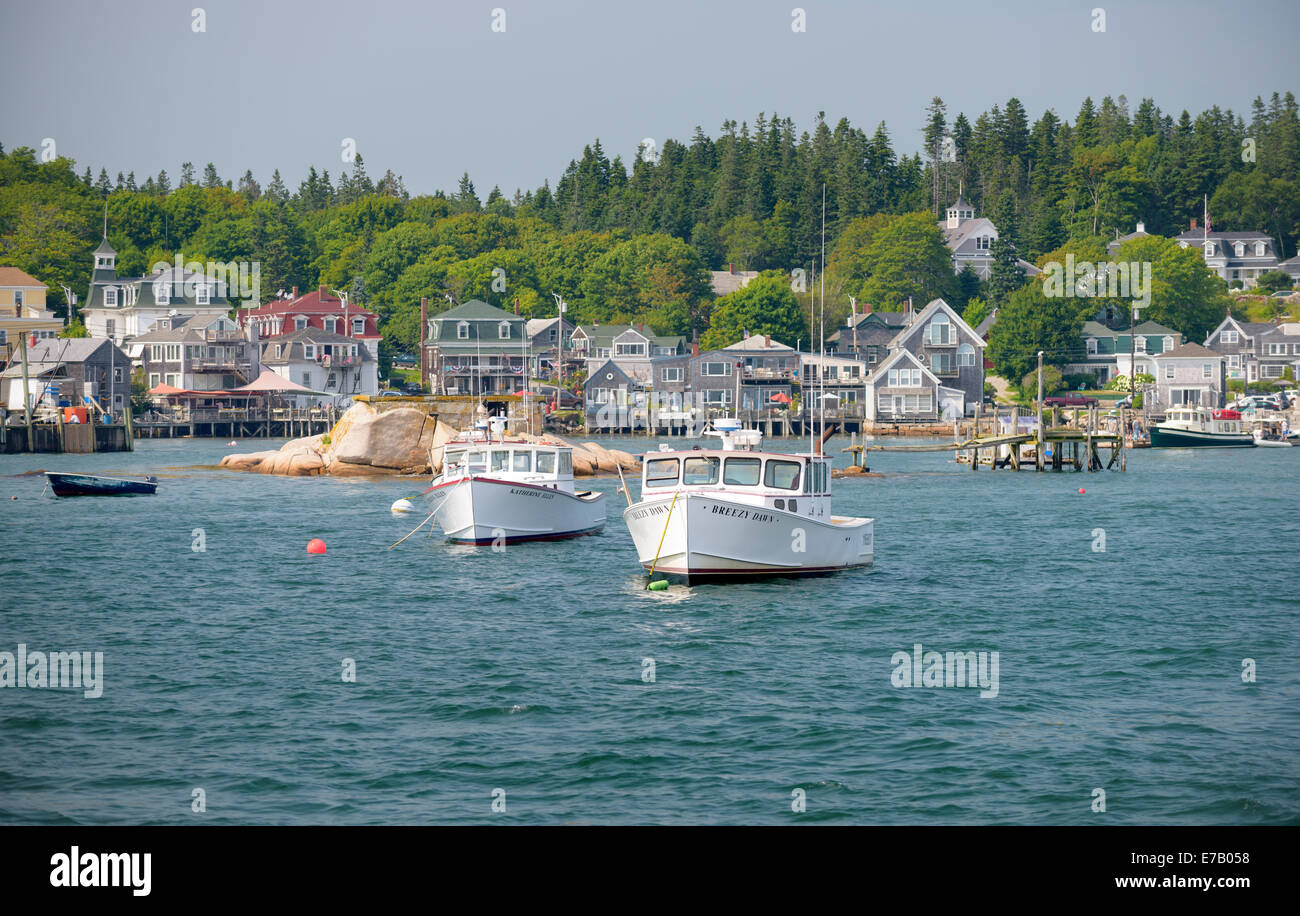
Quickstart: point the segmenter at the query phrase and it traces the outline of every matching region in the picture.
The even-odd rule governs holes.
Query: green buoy
[[[669,584],[667,580],[656,580],[649,583],[648,590],[657,591],[667,590]]]

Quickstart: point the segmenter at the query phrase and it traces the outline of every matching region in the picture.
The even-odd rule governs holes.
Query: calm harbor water
[[[1300,529],[1300,450],[1133,451],[1127,473],[972,472],[945,453],[869,455],[881,479],[836,481],[836,513],[875,516],[876,568],[827,578],[646,591],[613,479],[594,483],[608,494],[609,525],[601,537],[491,549],[453,546],[420,533],[389,551],[424,515],[392,517],[390,502],[423,488],[415,482],[277,478],[206,469],[228,451],[221,442],[152,440],[126,455],[0,457],[0,651],[103,651],[103,696],[85,699],[80,690],[0,688],[0,823],[850,823],[1300,824],[1300,592],[1295,585]],[[999,653],[997,696],[971,688],[895,688],[893,655],[923,649]],[[36,468],[159,475],[158,496],[111,500],[42,498],[43,478],[19,475]],[[605,443],[642,451],[655,441],[610,439]],[[312,537],[328,542],[324,558],[304,553]],[[1243,659],[1254,659],[1257,683],[1242,682]],[[343,680],[344,659],[356,661],[356,683]],[[1105,813],[1093,812],[1095,788],[1105,790]],[[207,811],[192,812],[194,790],[202,789]],[[774,439],[769,446],[794,452],[801,442]],[[495,789],[504,790],[505,812],[492,812]],[[806,812],[792,811],[797,788],[806,794]]]

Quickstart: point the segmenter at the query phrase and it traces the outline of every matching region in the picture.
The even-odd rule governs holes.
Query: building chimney
[[[869,303],[865,303],[861,314],[864,316],[871,314],[873,310],[873,306]]]
[[[691,357],[698,357],[700,352],[697,333],[693,331],[692,335],[691,350]]]
[[[520,313],[518,297],[514,297],[514,313],[517,317]]]
[[[322,299],[326,298],[327,291],[327,287],[324,283],[318,286],[318,296]]]
[[[1197,218],[1193,217],[1190,221],[1190,230],[1194,230],[1198,228],[1198,222]]]
[[[296,300],[298,297],[298,287],[293,285],[292,289],[292,293],[291,298]]]
[[[734,274],[734,263],[729,261],[728,266],[728,274]]]
[[[771,338],[770,334],[764,334],[764,344],[765,348],[771,348]]]

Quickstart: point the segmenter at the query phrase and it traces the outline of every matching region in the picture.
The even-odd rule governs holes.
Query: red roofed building
[[[373,359],[378,359],[378,346],[382,335],[378,331],[376,314],[354,304],[348,303],[330,294],[326,286],[322,285],[317,289],[300,295],[296,286],[289,299],[276,299],[255,308],[239,310],[237,318],[241,328],[253,324],[256,328],[259,340],[267,340],[310,328],[314,328],[353,339],[364,346]]]

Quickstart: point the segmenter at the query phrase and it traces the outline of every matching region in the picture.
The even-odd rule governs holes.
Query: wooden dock
[[[1038,410],[1034,429],[1021,433],[1019,408],[1011,408],[1009,418],[1010,432],[1001,433],[1001,414],[997,411],[990,417],[976,416],[973,426],[974,435],[948,443],[897,446],[853,444],[841,451],[853,453],[855,465],[861,466],[864,453],[869,451],[922,452],[956,451],[956,461],[970,463],[972,470],[978,470],[982,463],[992,469],[1025,469],[1061,471],[1068,467],[1075,471],[1126,470],[1127,431],[1130,421],[1122,410],[1117,418],[1102,418],[1098,407],[1074,409],[1073,421],[1057,423],[1058,409]],[[984,421],[989,423],[989,434],[981,434]]]

